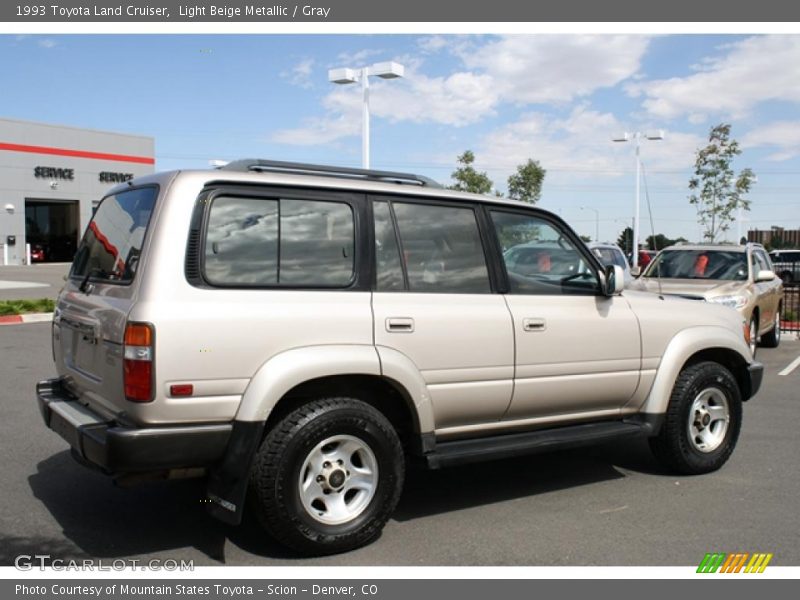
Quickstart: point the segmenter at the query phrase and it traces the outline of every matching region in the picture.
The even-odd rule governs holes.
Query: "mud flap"
[[[265,422],[255,422],[235,421],[224,456],[220,464],[210,471],[207,487],[208,510],[211,515],[225,523],[236,525],[241,523],[247,490],[249,475],[253,459],[262,439],[265,426]]]

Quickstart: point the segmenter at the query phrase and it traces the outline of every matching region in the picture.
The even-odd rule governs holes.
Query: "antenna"
[[[650,199],[645,166],[641,162],[642,176],[644,187],[646,200],[651,228],[651,238],[653,241],[654,250],[658,253],[659,251],[654,226],[653,214]],[[657,260],[655,266],[659,297],[664,300],[663,295],[661,277],[661,261]]]

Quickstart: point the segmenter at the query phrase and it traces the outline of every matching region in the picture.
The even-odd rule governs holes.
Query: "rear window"
[[[74,259],[71,276],[75,278],[84,278],[122,284],[130,283],[134,278],[146,232],[158,192],[157,188],[148,187],[129,190],[104,198],[97,208],[79,246]]]
[[[347,287],[354,278],[354,248],[355,230],[353,212],[348,204],[340,202],[277,198],[219,196],[213,200],[209,213],[204,248],[204,277],[211,285],[239,287],[309,287],[336,288]]]

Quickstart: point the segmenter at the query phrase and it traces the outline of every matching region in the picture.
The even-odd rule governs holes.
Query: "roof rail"
[[[427,187],[442,188],[441,184],[427,177],[408,173],[312,164],[258,159],[240,159],[217,168],[221,170],[234,171],[265,171],[283,173],[326,176],[400,183],[409,183]]]

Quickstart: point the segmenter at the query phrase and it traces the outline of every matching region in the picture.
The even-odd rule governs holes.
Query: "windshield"
[[[652,277],[690,279],[732,280],[747,280],[748,272],[745,252],[720,250],[664,250],[649,264],[644,277]]]
[[[94,280],[101,280],[114,283],[130,283],[134,276],[144,238],[157,193],[157,188],[149,187],[129,190],[106,198],[101,202],[92,218],[76,253],[71,274],[73,278],[83,278],[87,276]]]

